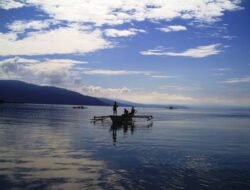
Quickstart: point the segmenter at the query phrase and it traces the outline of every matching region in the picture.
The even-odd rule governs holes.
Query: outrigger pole
[[[111,119],[113,124],[116,123],[126,123],[133,122],[133,120],[134,118],[147,119],[147,121],[149,121],[153,119],[153,116],[151,115],[142,115],[124,116],[125,115],[117,116],[113,115],[110,115],[106,116],[94,116],[94,118],[90,120],[93,122],[101,121],[102,122],[106,119],[110,118]]]

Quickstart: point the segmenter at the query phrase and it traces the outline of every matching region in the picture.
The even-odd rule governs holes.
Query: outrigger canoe
[[[113,124],[121,124],[132,123],[136,118],[143,119],[147,119],[145,120],[149,121],[153,119],[153,116],[151,115],[137,115],[129,116],[131,115],[126,116],[122,115],[111,115],[107,116],[93,116],[95,117],[91,120],[94,122],[100,121],[104,121],[104,120],[109,118],[111,119]]]

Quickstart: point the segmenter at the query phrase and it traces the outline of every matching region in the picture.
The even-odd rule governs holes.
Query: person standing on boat
[[[117,111],[118,105],[116,101],[115,101],[113,105],[113,115],[117,115]]]
[[[135,106],[132,106],[130,114],[132,117],[136,112],[136,111],[134,107]]]

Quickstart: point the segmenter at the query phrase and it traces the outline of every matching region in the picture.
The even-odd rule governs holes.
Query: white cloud
[[[180,56],[185,57],[200,58],[207,57],[207,56],[219,54],[222,51],[218,49],[221,45],[222,44],[214,44],[210,45],[204,46],[199,46],[195,48],[188,49],[182,52],[177,52],[163,51],[159,49],[155,49],[139,52],[143,55],[147,55],[164,56]]]
[[[203,104],[212,105],[237,105],[237,106],[241,105],[243,106],[250,105],[250,98],[240,98],[242,99],[237,98],[219,97],[214,96],[208,97],[198,97],[181,95],[178,93],[173,94],[165,92],[153,91],[149,92],[142,89],[132,89],[127,87],[115,88],[106,88],[98,86],[87,86],[86,85],[78,89],[79,92],[93,96],[110,98],[127,100],[132,102],[145,103],[170,104],[168,103],[175,104],[192,104],[192,105],[196,104],[205,105]],[[196,91],[201,90],[201,88],[193,86],[194,87],[170,86],[166,86],[165,85],[166,89],[173,88],[179,91]]]
[[[93,69],[84,67],[87,62],[75,60],[67,59],[44,59],[40,60],[36,59],[27,59],[20,57],[15,57],[6,59],[0,61],[0,72],[4,73],[1,77],[2,79],[7,78],[15,79],[30,80],[31,82],[44,81],[49,84],[57,85],[65,82],[65,85],[71,86],[72,82],[78,80],[81,84],[81,77],[84,75],[114,76],[127,75],[139,75],[150,76],[154,73],[150,71],[124,70],[119,70],[97,69]]]
[[[158,74],[159,72],[148,71],[132,70],[118,70],[100,69],[95,69],[85,68],[81,68],[81,72],[82,74],[91,75],[103,75],[107,76],[120,75],[144,75],[152,78],[165,79],[177,78],[177,76],[164,75],[160,75]]]
[[[7,10],[12,9],[21,8],[26,5],[20,2],[21,1],[7,0],[1,0],[0,3],[0,9],[4,9]]]
[[[78,64],[86,64],[86,62],[77,61],[73,60],[65,59],[47,59],[42,61],[37,64],[29,64],[26,68],[32,72],[35,73],[52,73],[58,71],[68,70],[72,68],[74,66]]]
[[[163,85],[165,86],[160,86],[160,88],[158,89],[164,90],[168,90],[172,91],[174,90],[187,92],[191,91],[192,92],[203,90],[202,89],[201,87],[193,86],[186,86],[170,85]]]
[[[80,90],[84,93],[92,96],[101,97],[108,97],[112,98],[123,95],[123,96],[131,92],[131,89],[127,88],[128,87],[116,88],[105,88],[98,86],[90,85],[88,86],[82,86]]]
[[[250,83],[250,76],[245,76],[247,77],[237,78],[229,79],[222,82],[223,83],[231,84],[242,83]]]
[[[222,97],[203,97],[197,98],[193,96],[189,96],[181,95],[183,91],[197,91],[201,89],[196,86],[185,87],[171,85],[158,88],[169,92],[150,91],[141,89],[132,89],[127,87],[113,88],[110,87],[106,88],[100,86],[88,85],[84,85],[81,79],[82,71],[91,71],[96,74],[104,73],[104,75],[133,74],[143,74],[147,75],[148,73],[143,71],[99,70],[87,69],[85,68],[77,70],[86,64],[86,62],[77,60],[65,59],[45,59],[41,60],[37,59],[31,59],[19,57],[5,59],[0,61],[0,78],[3,79],[9,79],[7,78],[22,80],[37,84],[44,84],[57,86],[77,91],[85,94],[99,97],[116,98],[137,102],[146,103],[176,103],[199,104],[209,104],[248,105],[250,104],[250,100],[248,97],[237,99]],[[232,79],[229,83],[250,82],[250,77]],[[153,74],[149,72],[149,77]]]
[[[73,22],[93,23],[97,25],[102,25],[106,24],[113,25],[122,24],[126,22],[150,20],[154,21],[159,20],[171,20],[176,18],[189,19],[194,19],[203,22],[211,22],[215,21],[223,15],[225,11],[233,11],[239,9],[240,0],[215,0],[211,1],[205,0],[188,0],[190,1],[176,0],[155,1],[145,0],[138,1],[130,0],[113,0],[115,1],[107,0],[82,0],[60,1],[42,0],[44,1],[36,0],[27,0],[26,2],[27,6],[34,5],[40,8],[52,17],[58,20],[63,20]]]
[[[145,33],[145,30],[132,28],[121,30],[114,28],[104,30],[99,26],[111,26],[144,21],[170,21],[174,19],[192,19],[189,21],[209,22],[213,22],[221,18],[226,11],[234,11],[240,9],[241,0],[215,0],[211,1],[205,0],[188,0],[190,1],[176,0],[155,1],[145,0],[136,1],[134,0],[90,0],[73,0],[69,1],[33,0],[20,1],[8,0],[0,0],[0,7],[5,9],[18,8],[25,6],[33,7],[42,11],[51,18],[43,21],[36,20],[24,21],[16,21],[7,25],[7,28],[12,31],[8,33],[0,33],[0,45],[6,48],[0,48],[0,56],[15,55],[32,55],[55,54],[66,54],[77,53],[84,54],[97,51],[103,49],[110,48],[115,45],[103,37],[104,33],[108,37],[126,37],[133,36],[139,33]],[[161,30],[179,31],[186,30],[186,27],[179,25],[173,25]],[[185,51],[184,54],[169,52],[169,56],[185,56]],[[61,27],[58,23],[64,23],[70,27]],[[87,25],[92,28],[86,29]],[[52,29],[52,25],[57,26]],[[188,57],[190,52],[186,52]]]
[[[215,71],[224,72],[231,71],[233,69],[229,68],[216,68]]]
[[[184,31],[188,29],[184,26],[178,25],[170,25],[172,26],[161,27],[163,28],[158,28],[160,31],[165,32],[171,32]]]
[[[140,75],[138,74],[145,75],[149,75],[152,73],[148,71],[138,71],[122,70],[113,70],[97,69],[84,69],[86,70],[81,73],[83,73],[89,75],[132,75],[130,74],[136,75]]]
[[[76,26],[70,27],[65,27],[47,31],[35,32],[28,33],[28,36],[22,39],[16,39],[16,33],[10,33],[6,34],[0,33],[0,43],[3,48],[0,49],[0,55],[4,56],[11,55],[30,55],[53,54],[62,54],[79,53],[83,54],[93,52],[98,50],[112,47],[112,44],[103,38],[101,31],[97,29],[93,31],[88,31],[82,30]]]
[[[138,33],[144,33],[147,31],[140,29],[131,28],[124,30],[110,29],[106,29],[105,31],[105,35],[109,37],[127,37],[136,35]]]
[[[250,104],[250,98],[235,98],[219,97],[206,97],[198,99],[198,103],[203,104],[203,105],[206,104],[211,106],[212,105],[218,106],[219,105],[239,106],[249,106]]]
[[[147,92],[143,90],[131,89],[126,87],[118,88],[105,88],[98,86],[84,86],[81,88],[81,92],[92,96],[100,97],[113,98],[117,98],[140,103],[162,103],[160,104],[167,103],[172,103],[174,102],[179,103],[190,102],[188,103],[196,102],[195,98],[185,96],[177,95],[173,95],[166,93],[162,93],[155,91],[151,92]]]
[[[175,76],[161,75],[151,75],[152,78],[167,79],[174,78],[178,78]]]
[[[213,72],[212,75],[215,76],[223,76],[227,73],[233,69],[229,68],[215,68],[214,70],[213,68]]]
[[[4,74],[0,78],[5,79],[11,78],[12,79],[27,80],[32,82],[39,83],[43,82],[51,84],[60,84],[65,81],[69,82],[78,77],[76,74],[75,77],[73,71],[75,66],[78,65],[86,64],[86,62],[68,59],[49,59],[41,60],[31,59],[27,59],[20,57],[15,57],[13,58],[5,59],[0,61],[0,72]]]
[[[223,35],[222,38],[225,39],[231,40],[235,38],[237,38],[237,36]]]
[[[30,21],[15,21],[10,24],[7,25],[7,28],[13,32],[19,33],[23,33],[25,30],[30,29],[38,30],[50,28],[49,27],[52,25],[58,24],[60,22],[53,20],[42,20],[44,21],[38,20],[34,20]]]
[[[83,75],[89,75],[110,76],[133,75],[142,75],[150,77],[157,72],[148,71],[132,70],[120,70],[98,69],[93,69],[84,67],[87,62],[68,59],[44,59],[40,60],[36,59],[27,59],[20,57],[14,57],[6,59],[0,61],[0,67],[1,73],[5,73],[5,75],[2,75],[2,78],[8,78],[8,77],[25,79],[29,78],[33,80],[45,80],[49,81],[51,78],[55,78],[55,75],[59,81],[59,77],[62,79],[67,77],[76,78],[80,79]]]
[[[21,57],[15,56],[17,57],[7,58],[9,59],[4,59],[0,61],[0,64],[6,64],[15,62],[16,63],[38,63],[39,61],[35,59],[26,59]]]
[[[12,32],[10,33],[1,33],[0,31],[0,42],[9,41],[15,41],[17,38],[17,34]]]

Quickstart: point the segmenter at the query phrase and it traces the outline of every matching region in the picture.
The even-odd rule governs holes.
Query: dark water
[[[145,122],[138,122],[133,126],[123,127],[113,130],[109,121],[102,123],[90,124],[90,119],[95,115],[105,115],[110,114],[112,108],[104,107],[88,107],[88,109],[74,109],[68,106],[2,104],[0,108],[0,189],[134,189],[187,189],[191,190],[200,189],[246,190],[250,189],[250,111],[238,109],[211,110],[199,109],[185,109],[175,110],[144,108],[138,109],[141,114],[151,114],[155,117],[153,123]]]

